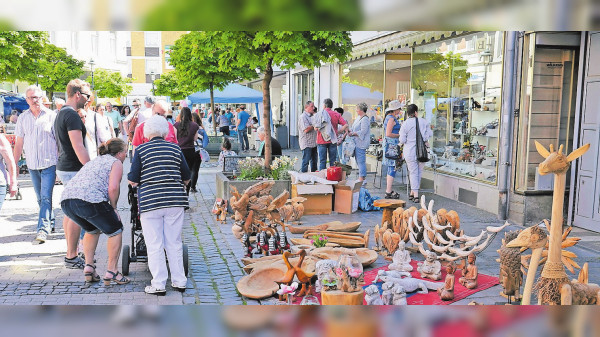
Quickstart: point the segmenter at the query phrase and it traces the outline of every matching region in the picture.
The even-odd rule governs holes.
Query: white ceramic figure
[[[396,283],[390,282],[386,282],[382,284],[382,289],[383,291],[381,297],[382,301],[384,305],[392,305],[393,301],[393,291],[395,284]]]
[[[394,254],[392,259],[392,263],[388,267],[389,270],[392,270],[404,272],[410,272],[414,269],[410,264],[411,261],[410,252],[405,249],[405,242],[400,240],[398,248]]]
[[[434,280],[441,280],[441,264],[438,260],[435,252],[426,251],[425,257],[425,261],[418,263],[417,271],[419,272],[422,278],[428,278]]]
[[[315,291],[320,293],[322,289],[329,290],[335,290],[337,287],[337,279],[335,273],[335,269],[337,266],[337,261],[333,260],[321,260],[316,263],[315,268],[318,279],[315,284]]]
[[[411,277],[411,274],[408,272],[397,271],[391,270],[387,271],[383,270],[379,270],[373,282],[374,283],[381,281],[386,282],[389,280],[387,279],[395,278],[400,279],[403,277]]]
[[[393,297],[392,304],[395,305],[407,305],[406,292],[402,286],[396,285],[393,289]]]
[[[368,306],[369,305],[383,305],[384,303],[379,293],[377,286],[373,285],[371,285],[366,288],[365,289],[365,300]]]

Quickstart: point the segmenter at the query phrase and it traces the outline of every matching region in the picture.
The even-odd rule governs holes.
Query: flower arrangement
[[[298,158],[296,157],[293,159],[288,156],[282,156],[274,159],[270,167],[271,169],[271,177],[275,180],[285,180],[290,179],[288,171],[292,169]]]
[[[264,159],[256,157],[248,157],[238,162],[238,166],[240,173],[237,178],[239,180],[256,180],[262,177],[266,176],[264,169]]]
[[[277,293],[280,297],[280,299],[286,297],[287,301],[287,302],[290,306],[293,302],[293,296],[298,287],[298,283],[294,281],[291,285],[281,284],[280,283],[280,288],[277,292]]]
[[[338,262],[338,265],[335,270],[338,281],[338,288],[344,292],[354,292],[359,291],[364,281],[364,276],[362,264],[355,254],[350,255],[342,254]]]
[[[315,246],[317,248],[325,247],[328,241],[328,239],[326,236],[322,235],[313,235],[311,240],[311,244]]]

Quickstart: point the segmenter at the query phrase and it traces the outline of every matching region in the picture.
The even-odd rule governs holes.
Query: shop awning
[[[355,60],[383,53],[402,48],[415,46],[436,41],[447,38],[460,35],[466,32],[462,31],[404,31],[391,34],[369,41],[355,45],[352,52],[352,55],[349,59],[349,61]]]

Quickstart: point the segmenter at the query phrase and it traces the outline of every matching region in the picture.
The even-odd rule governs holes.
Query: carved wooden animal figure
[[[497,260],[500,264],[500,269],[499,282],[503,288],[503,295],[507,296],[509,303],[511,303],[513,296],[515,300],[521,300],[520,290],[523,280],[523,274],[521,268],[521,253],[519,248],[511,248],[507,247],[507,244],[516,238],[521,231],[516,231],[505,232],[505,237],[502,242],[502,247],[497,251],[501,257]]]
[[[365,300],[367,305],[384,305],[384,303],[379,293],[377,286],[373,285],[371,285],[365,288]]]
[[[562,153],[563,148],[562,144],[556,153],[551,143],[549,151],[536,141],[536,148],[538,152],[545,160],[539,165],[538,170],[539,174],[543,175],[551,173],[555,173],[551,225],[551,230],[549,239],[548,254],[548,258],[542,270],[541,276],[536,286],[541,303],[550,303],[559,304],[561,301],[561,289],[563,285],[569,283],[561,258],[564,193],[565,192],[566,174],[571,162],[581,156],[589,149],[590,145],[587,144],[575,150],[567,156]]]
[[[437,292],[441,299],[445,301],[454,300],[454,295],[455,275],[456,267],[454,263],[450,262],[446,268],[447,274],[445,280],[444,287],[437,290]]]
[[[310,281],[314,274],[310,274],[305,272],[302,268],[302,264],[306,256],[306,251],[302,249],[298,253],[294,254],[285,251],[282,255],[284,262],[288,269],[281,280],[277,283],[281,284],[281,283],[289,285],[293,282],[295,276],[302,285],[301,289],[296,295],[300,297],[310,293]],[[299,260],[293,267],[289,261],[289,257],[293,256],[297,255],[301,256]]]

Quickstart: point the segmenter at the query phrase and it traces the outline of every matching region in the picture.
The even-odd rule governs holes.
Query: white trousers
[[[414,161],[410,161],[406,160],[406,165],[408,170],[409,176],[409,180],[411,191],[418,193],[419,188],[423,170],[425,166],[425,162]]]
[[[164,208],[141,213],[140,217],[148,255],[148,266],[153,278],[151,282],[152,286],[158,289],[165,289],[168,273],[165,256],[165,252],[168,259],[172,285],[176,287],[185,287],[187,283],[187,279],[184,271],[183,258],[182,230],[184,219],[184,207],[176,207],[174,208]]]

